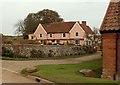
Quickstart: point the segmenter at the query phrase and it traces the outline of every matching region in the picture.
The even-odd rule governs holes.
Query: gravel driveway
[[[62,60],[37,60],[23,61],[14,61],[6,60],[2,60],[2,80],[3,78],[2,82],[6,83],[10,83],[10,82],[14,83],[18,82],[16,83],[29,83],[27,82],[32,83],[36,82],[32,80],[22,76],[19,74],[22,69],[25,68],[31,67],[42,64],[67,64],[76,63],[80,63],[85,61],[89,61],[99,59],[101,59],[100,53],[96,53],[98,54],[87,56],[86,56],[78,58],[60,59]]]

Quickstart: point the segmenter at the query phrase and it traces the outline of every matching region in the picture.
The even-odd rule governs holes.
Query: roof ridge
[[[62,23],[74,23],[78,21],[70,21],[68,22],[59,22],[47,23],[43,23],[46,24],[51,24]]]

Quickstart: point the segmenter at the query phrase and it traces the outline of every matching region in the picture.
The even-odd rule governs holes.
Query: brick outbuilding
[[[102,78],[105,79],[109,79],[116,80],[120,79],[120,0],[111,0],[108,7],[107,11],[102,23],[100,31],[102,35],[102,43],[103,59],[103,63]]]

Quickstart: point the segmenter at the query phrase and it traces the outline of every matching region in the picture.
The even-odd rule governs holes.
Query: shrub
[[[12,50],[4,47],[2,47],[2,56],[13,57],[14,54],[13,54]]]
[[[12,41],[9,40],[7,41],[2,42],[5,44],[12,44]]]
[[[21,75],[22,74],[25,76],[29,75],[28,74],[27,68],[25,68],[21,71]]]
[[[83,46],[75,46],[72,48],[75,52],[75,55],[81,55],[87,53],[87,54],[91,53],[95,53],[96,51],[96,49],[94,47],[90,46],[86,45],[88,46],[85,45]]]
[[[84,51],[87,53],[95,53],[96,51],[97,50],[93,47],[88,45],[87,46],[83,46]]]
[[[49,50],[48,57],[53,57],[54,55],[52,50]]]
[[[43,57],[43,52],[40,50],[32,49],[31,53],[31,57],[36,58]]]

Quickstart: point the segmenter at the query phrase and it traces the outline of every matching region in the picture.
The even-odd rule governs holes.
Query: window
[[[55,40],[50,40],[53,42],[55,42]]]
[[[42,34],[40,34],[40,37],[42,37]]]
[[[41,45],[42,44],[45,44],[45,41],[44,40],[40,40]]]
[[[40,40],[41,43],[43,43],[43,40]]]
[[[78,32],[76,32],[76,36],[78,36]]]
[[[50,37],[52,37],[52,34],[50,34]]]
[[[63,33],[63,37],[66,37],[65,33]]]
[[[35,37],[31,36],[31,40],[32,39]]]

